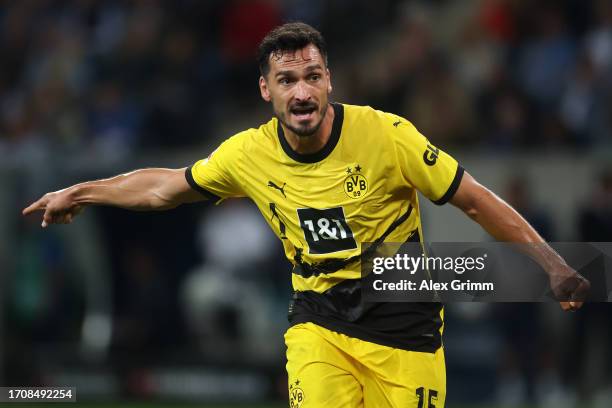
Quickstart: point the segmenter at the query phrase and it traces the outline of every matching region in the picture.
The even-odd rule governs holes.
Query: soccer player
[[[569,281],[571,286],[564,286],[568,301],[560,303],[565,311],[580,308],[582,299],[571,297],[588,287],[588,282],[568,266],[518,213],[475,180],[452,157],[434,146],[406,119],[367,107],[329,102],[332,84],[325,41],[319,32],[304,23],[288,23],[273,30],[261,41],[259,53],[260,76],[259,85],[262,98],[273,105],[274,117],[258,128],[246,130],[227,139],[208,157],[182,169],[145,168],[104,180],[87,182],[46,194],[22,212],[44,211],[42,225],[69,223],[86,205],[109,205],[135,210],[163,210],[199,200],[222,201],[231,197],[250,197],[284,245],[285,254],[294,266],[291,274],[294,294],[289,310],[290,329],[285,333],[290,407],[443,407],[446,394],[445,366],[442,343],[443,307],[438,303],[394,302],[362,303],[359,256],[362,242],[418,242],[423,240],[417,191],[437,204],[453,203],[498,240],[523,243],[540,243],[531,254],[550,274],[553,287]]]

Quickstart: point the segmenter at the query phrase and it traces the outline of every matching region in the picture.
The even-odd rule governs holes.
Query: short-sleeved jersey
[[[199,161],[186,170],[186,178],[192,187],[217,202],[233,197],[249,197],[258,207],[272,229],[281,240],[287,257],[294,265],[292,276],[294,295],[289,312],[290,322],[294,324],[309,321],[335,331],[376,343],[410,350],[434,352],[441,345],[442,305],[434,303],[386,303],[366,304],[361,302],[359,257],[362,244],[382,240],[388,242],[418,241],[422,238],[417,190],[436,204],[443,204],[452,197],[460,182],[464,170],[452,157],[435,147],[408,121],[398,116],[365,107],[333,103],[334,119],[329,142],[315,154],[300,154],[291,149],[276,118],[256,129],[249,129],[226,140],[207,158]]]

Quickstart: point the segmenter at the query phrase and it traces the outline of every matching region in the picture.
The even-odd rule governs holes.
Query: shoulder
[[[366,106],[346,104],[341,104],[344,108],[344,119],[351,122],[358,121],[377,121],[382,119],[381,114],[385,113],[375,109],[370,106]]]
[[[268,149],[276,143],[276,133],[277,119],[273,118],[268,122],[256,128],[250,128],[239,132],[231,136],[224,141],[222,143],[220,147],[229,152],[236,154],[249,154],[262,149]]]
[[[422,136],[411,122],[402,116],[376,109],[370,106],[363,106],[343,104],[345,112],[345,123],[352,129],[360,131],[366,130],[374,134],[379,140],[384,139],[394,142],[408,142],[412,139],[422,137]]]
[[[400,129],[399,126],[404,124],[404,131],[406,127],[413,129],[415,128],[410,121],[396,114],[376,109],[370,106],[366,106],[343,104],[345,113],[345,120],[353,124],[364,125],[362,124],[370,125],[385,129]]]

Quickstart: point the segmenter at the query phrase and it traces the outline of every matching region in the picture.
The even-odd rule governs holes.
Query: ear
[[[333,89],[331,82],[331,74],[329,70],[329,69],[326,68],[326,73],[328,80],[328,93],[331,93]]]
[[[264,77],[260,76],[259,80],[259,84],[261,96],[264,101],[269,102],[271,101],[271,97],[269,89],[266,81]]]

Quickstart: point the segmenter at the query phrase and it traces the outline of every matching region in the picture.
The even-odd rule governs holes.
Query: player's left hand
[[[552,290],[564,311],[574,311],[579,309],[583,304],[591,285],[589,281],[568,265],[560,265],[553,270],[549,272],[549,277]]]

